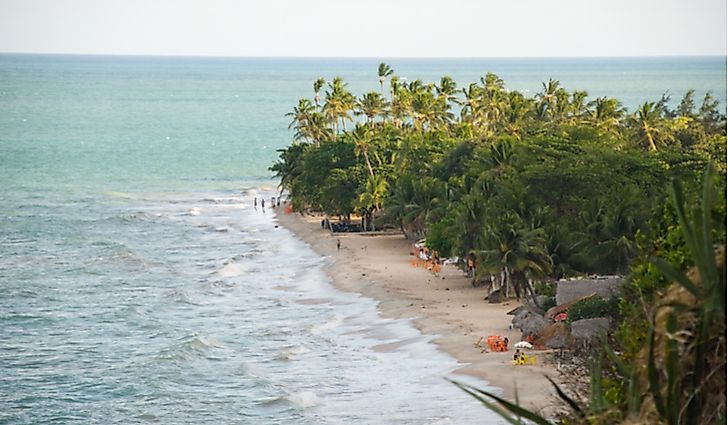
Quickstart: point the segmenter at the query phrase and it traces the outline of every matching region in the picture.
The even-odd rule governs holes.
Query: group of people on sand
[[[270,202],[271,207],[275,208],[276,207],[280,207],[281,202],[280,197],[271,197]],[[256,210],[258,205],[258,201],[257,197],[254,197],[254,207]],[[262,197],[260,203],[262,208],[265,209],[265,199],[263,198]]]
[[[432,272],[435,276],[439,276],[442,264],[437,252],[430,252],[425,246],[418,246],[418,244],[413,244],[410,254],[417,257],[410,262],[412,267],[422,267]]]

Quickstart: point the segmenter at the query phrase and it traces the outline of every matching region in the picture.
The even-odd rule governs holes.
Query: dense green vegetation
[[[600,347],[595,347],[591,356],[591,382],[588,400],[576,399],[554,384],[569,410],[559,422],[574,424],[726,424],[726,226],[725,191],[715,192],[715,186],[725,188],[725,178],[715,178],[709,167],[704,178],[701,200],[689,199],[678,180],[673,182],[672,205],[665,205],[665,211],[653,221],[654,238],[650,241],[641,240],[643,256],[636,261],[620,302],[619,327]],[[455,383],[511,423],[520,424],[522,418],[545,425],[552,422],[496,395],[479,389]],[[587,302],[582,305],[581,312],[602,308],[596,303]]]
[[[434,84],[417,80],[404,84],[385,63],[378,69],[379,89],[356,97],[339,76],[328,83],[322,78],[313,83],[314,100],[301,99],[289,115],[295,133],[293,145],[280,151],[280,160],[272,166],[296,211],[313,210],[340,217],[360,215],[366,228],[389,225],[399,228],[410,238],[427,237],[428,245],[442,256],[475,257],[478,278],[492,282],[492,290],[502,287],[506,293],[520,297],[533,292],[533,282],[584,273],[625,274],[640,253],[639,237],[651,239],[651,221],[666,202],[670,179],[677,178],[695,188],[701,171],[710,162],[725,176],[726,120],[716,100],[708,93],[697,106],[693,90],[686,93],[675,109],[669,107],[669,97],[646,103],[630,113],[616,99],[604,97],[590,100],[586,92],[565,90],[555,79],[545,82],[542,91],[531,98],[507,89],[504,81],[490,73],[461,89],[447,75]],[[387,77],[390,89],[384,95]]]
[[[366,227],[392,225],[412,239],[426,236],[429,247],[442,255],[476,259],[477,279],[486,279],[509,295],[520,297],[538,292],[552,296],[547,282],[565,276],[589,273],[628,275],[618,306],[594,298],[573,307],[576,317],[611,315],[616,328],[593,353],[590,396],[586,403],[560,392],[570,410],[566,423],[640,423],[701,424],[726,423],[726,118],[710,93],[696,104],[693,91],[687,92],[673,110],[667,96],[628,112],[615,98],[589,99],[585,91],[566,91],[555,79],[544,83],[542,91],[531,98],[507,89],[502,79],[491,73],[459,90],[449,76],[436,83],[402,82],[386,64],[379,65],[379,90],[355,98],[341,78],[314,81],[314,103],[303,98],[289,115],[296,136],[293,145],[280,151],[280,160],[272,166],[296,211],[312,210],[339,217],[362,216]],[[537,423],[550,422],[490,393],[460,385],[514,424],[525,418]]]

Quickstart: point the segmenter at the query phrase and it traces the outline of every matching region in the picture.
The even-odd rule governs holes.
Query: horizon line
[[[476,60],[499,59],[608,59],[673,58],[728,58],[728,54],[682,54],[662,55],[658,54],[642,55],[602,55],[580,56],[462,56],[329,56],[323,55],[319,56],[255,55],[203,55],[187,54],[115,53],[79,53],[45,52],[0,51],[0,55],[74,56],[125,57],[172,58],[248,59],[316,59],[320,60],[324,59],[337,60],[343,59],[362,60],[420,60],[424,59],[437,60]]]

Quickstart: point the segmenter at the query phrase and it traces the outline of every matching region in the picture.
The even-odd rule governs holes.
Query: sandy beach
[[[386,318],[412,318],[415,325],[423,334],[436,335],[435,342],[441,349],[456,358],[463,366],[457,373],[470,375],[486,381],[491,385],[502,389],[505,397],[514,401],[516,394],[521,405],[549,414],[557,404],[553,388],[544,375],[556,378],[555,366],[547,362],[545,353],[533,352],[538,358],[537,365],[519,366],[512,364],[513,349],[512,344],[520,340],[520,331],[509,328],[512,317],[506,313],[521,304],[513,300],[493,305],[484,300],[484,289],[473,288],[468,278],[455,266],[444,266],[438,277],[424,268],[412,266],[411,243],[400,234],[331,233],[321,228],[321,217],[284,213],[280,208],[277,217],[279,223],[311,246],[318,254],[328,257],[330,261],[328,272],[335,286],[342,290],[356,292],[379,301],[380,314]],[[486,352],[475,346],[479,339],[491,335],[507,336],[511,342],[508,352]],[[395,349],[408,341],[378,347],[383,350]]]

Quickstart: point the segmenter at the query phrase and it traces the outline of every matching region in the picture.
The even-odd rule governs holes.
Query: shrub
[[[587,298],[576,303],[570,307],[567,313],[569,323],[577,320],[584,319],[602,317],[615,316],[618,311],[618,302],[615,300],[606,300],[595,294],[594,296]]]
[[[534,286],[534,290],[537,295],[544,295],[550,297],[555,297],[556,293],[556,284],[553,282],[537,282]]]
[[[545,311],[547,311],[553,307],[557,306],[555,297],[551,296],[544,301],[540,307]]]

